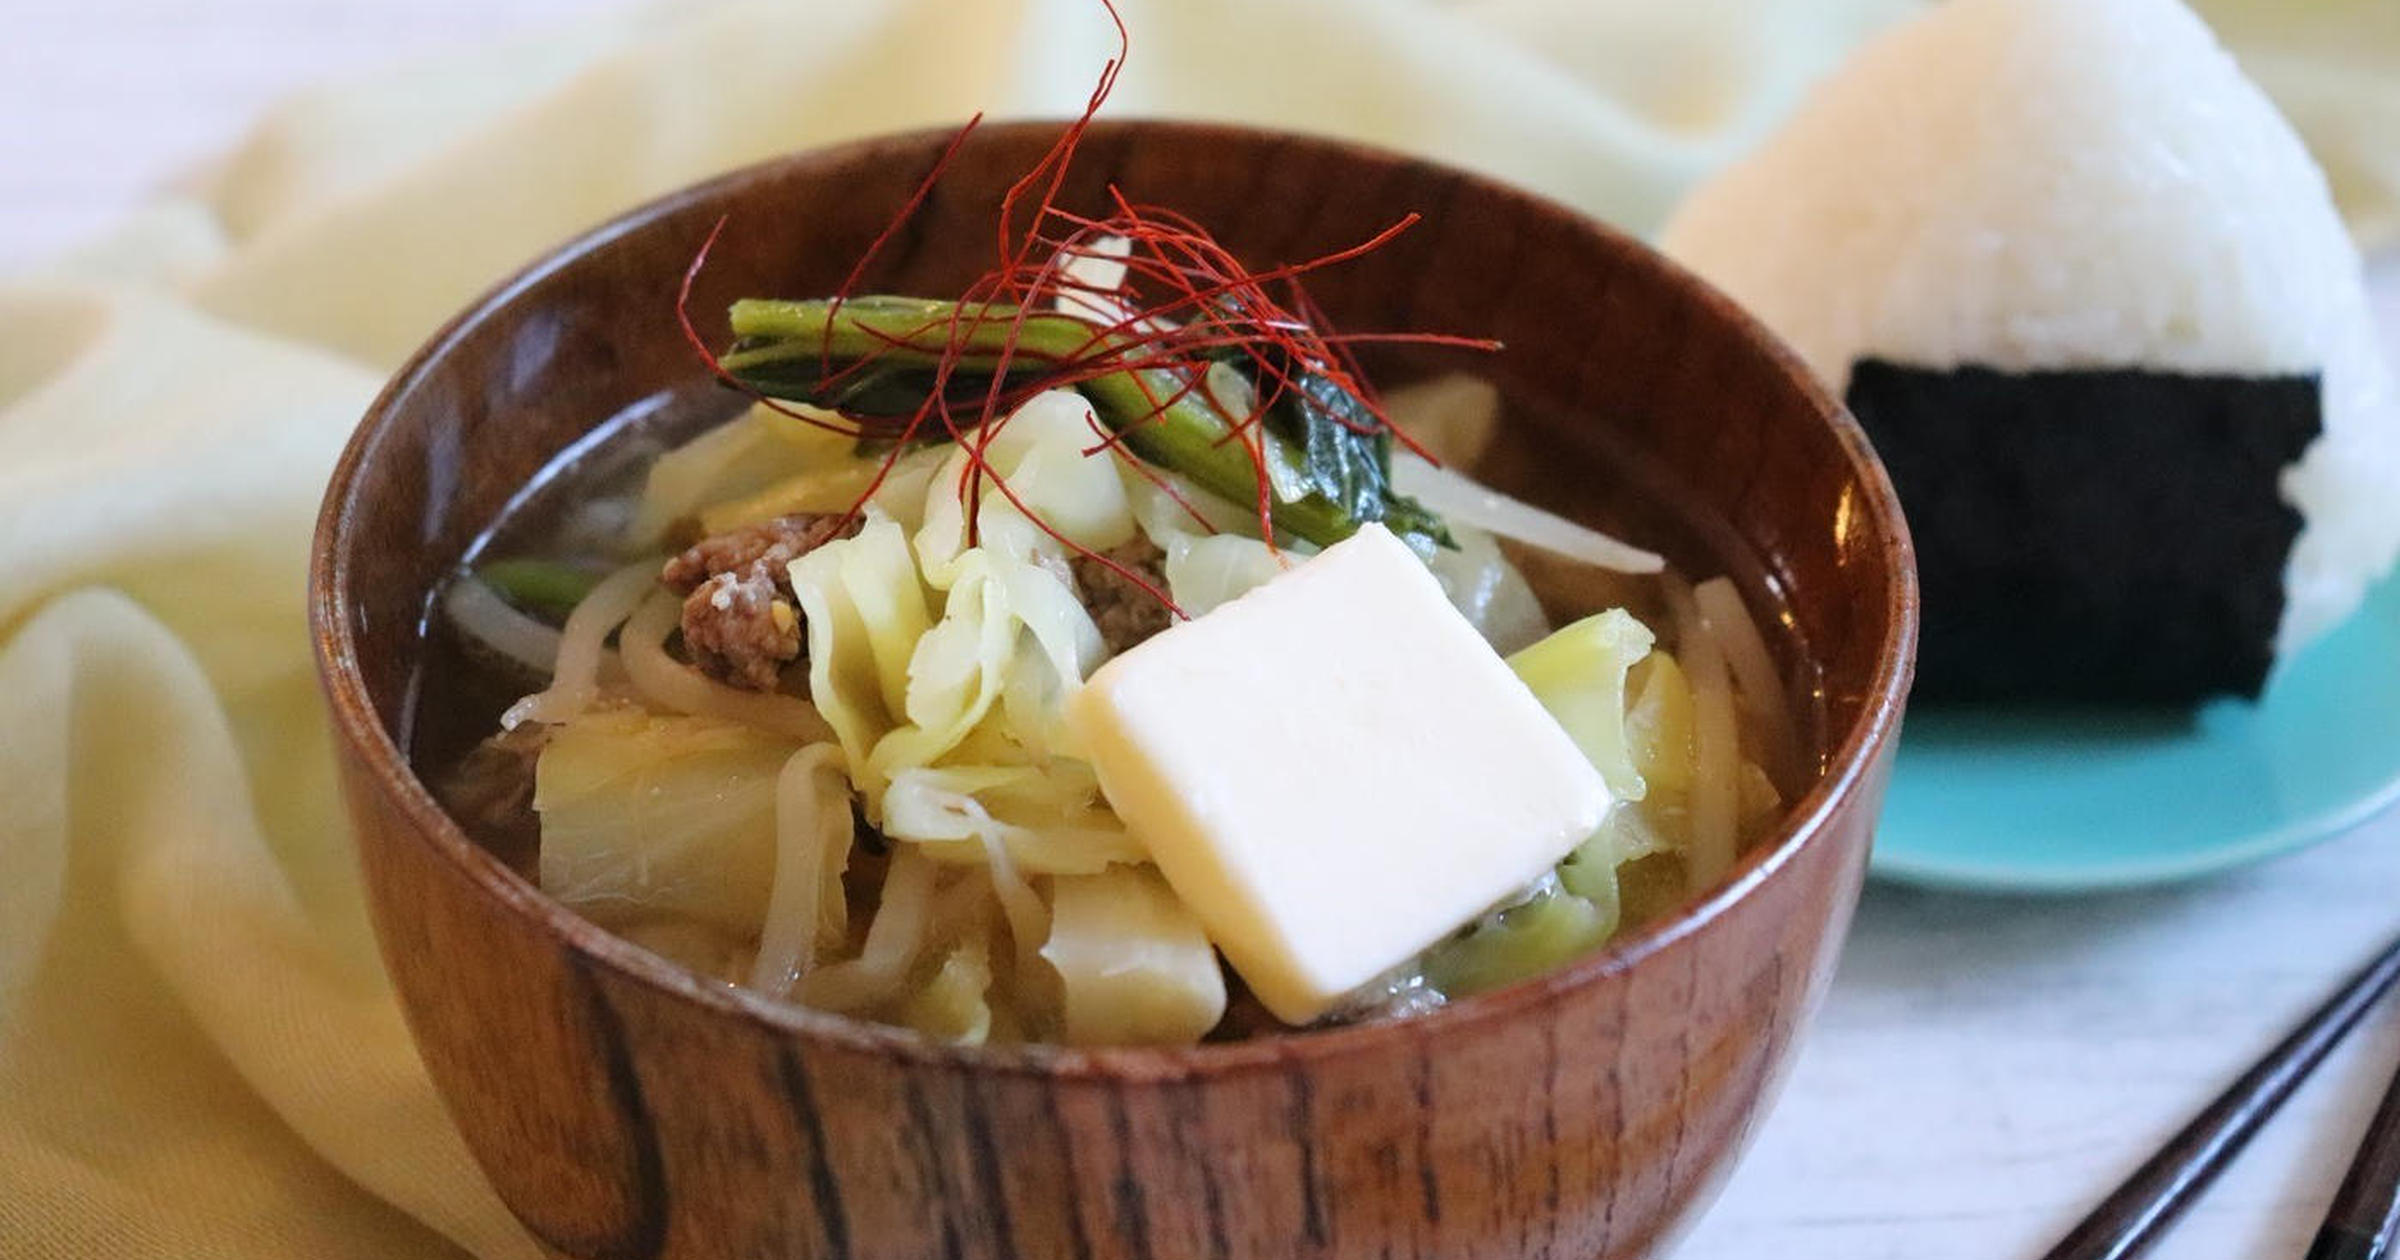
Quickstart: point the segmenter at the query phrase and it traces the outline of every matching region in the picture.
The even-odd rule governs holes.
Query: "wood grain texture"
[[[1363,239],[1411,209],[1428,219],[1384,252],[1322,276],[1313,291],[1346,329],[1433,329],[1502,338],[1509,350],[1482,364],[1515,404],[1504,456],[1482,472],[1574,515],[1660,539],[1684,557],[1758,555],[1753,595],[1788,608],[1779,642],[1823,697],[1825,776],[1782,831],[1701,904],[1563,972],[1410,1021],[1169,1052],[947,1047],[704,984],[572,917],[464,838],[411,775],[396,740],[410,703],[425,595],[519,484],[578,433],[633,402],[701,379],[672,325],[672,294],[685,264],[720,214],[732,221],[695,301],[705,318],[738,294],[828,292],[930,164],[944,136],[867,141],[750,170],[635,213],[544,260],[461,317],[395,378],[338,469],[318,538],[312,606],[379,933],[428,1067],[503,1197],[559,1255],[581,1257],[1442,1257],[1632,1257],[1671,1235],[1720,1181],[1780,1077],[1855,903],[1913,653],[1914,597],[1904,526],[1860,436],[1797,364],[1726,303],[1637,245],[1546,203],[1440,167],[1322,141],[1213,127],[1134,123],[1095,128],[1067,188],[1067,203],[1095,206],[1109,184],[1192,213],[1256,266],[1308,257]],[[988,263],[990,208],[1054,130],[1029,124],[983,131],[868,278],[869,289],[947,293]]]

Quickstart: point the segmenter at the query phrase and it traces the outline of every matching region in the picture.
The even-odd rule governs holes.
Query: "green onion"
[[[554,560],[519,558],[491,562],[475,568],[474,576],[520,610],[548,615],[560,621],[593,590],[605,574]]]
[[[835,304],[826,300],[742,300],[730,308],[735,345],[719,362],[734,379],[766,396],[868,415],[906,414],[922,404],[944,359],[952,364],[950,386],[963,400],[981,392],[995,371],[1037,372],[1120,353],[1140,353],[1132,339],[1063,314],[1027,314],[1019,322],[1017,307],[996,305],[963,319],[955,302],[892,296],[863,296]],[[1257,436],[1274,482],[1294,482],[1300,494],[1270,494],[1270,519],[1277,528],[1321,546],[1346,538],[1367,522],[1381,522],[1423,553],[1453,544],[1439,517],[1390,489],[1388,435],[1376,432],[1365,404],[1322,374],[1288,370],[1298,389],[1285,392]],[[1075,385],[1135,455],[1238,505],[1257,503],[1261,471],[1230,420],[1176,370],[1131,367],[1094,376]],[[828,379],[862,360],[872,360],[866,369]]]

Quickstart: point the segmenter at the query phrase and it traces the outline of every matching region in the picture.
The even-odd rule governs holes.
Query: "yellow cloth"
[[[0,285],[0,1255],[175,1260],[533,1255],[480,1178],[424,1080],[376,962],[332,779],[302,617],[304,547],[328,466],[381,378],[450,311],[549,244],[644,198],[739,163],[864,132],[1077,108],[1111,43],[1090,0],[789,0],[620,17],[454,62],[315,93],[275,110],[213,176],[36,278]],[[1136,43],[1113,113],[1198,115],[1296,126],[1406,147],[1518,181],[1641,231],[1692,181],[1756,141],[1852,42],[1909,7],[1908,0],[1121,0]],[[2386,0],[2221,0],[2217,12],[2331,166],[2356,223],[2389,227],[2400,189],[2400,13]]]

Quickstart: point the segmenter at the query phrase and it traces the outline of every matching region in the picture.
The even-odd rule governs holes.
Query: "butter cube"
[[[1381,526],[1372,526],[1209,614],[1169,629],[1104,665],[1077,694],[1068,714],[1109,800],[1239,974],[1278,1019],[1301,1025],[1536,879],[1597,827],[1612,799],[1599,774],[1526,687],[1454,608],[1422,561]]]

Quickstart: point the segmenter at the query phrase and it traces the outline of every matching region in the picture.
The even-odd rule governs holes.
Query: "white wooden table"
[[[1716,1207],[1676,1253],[1679,1260],[2012,1260],[2039,1255],[2060,1231],[2387,937],[2400,929],[2400,817],[2387,817],[2321,848],[2227,877],[2171,890],[2083,899],[1976,898],[1871,888],[1831,996],[1773,1113]],[[91,233],[157,183],[232,139],[251,112],[284,89],[407,54],[437,51],[591,8],[584,0],[11,0],[0,56],[0,272],[29,262]],[[2164,1260],[2250,1260],[2298,1255],[2400,1053],[2400,1010],[2385,1010],[2320,1075],[2158,1254]],[[2378,283],[2390,327],[2400,328],[2400,266]]]

